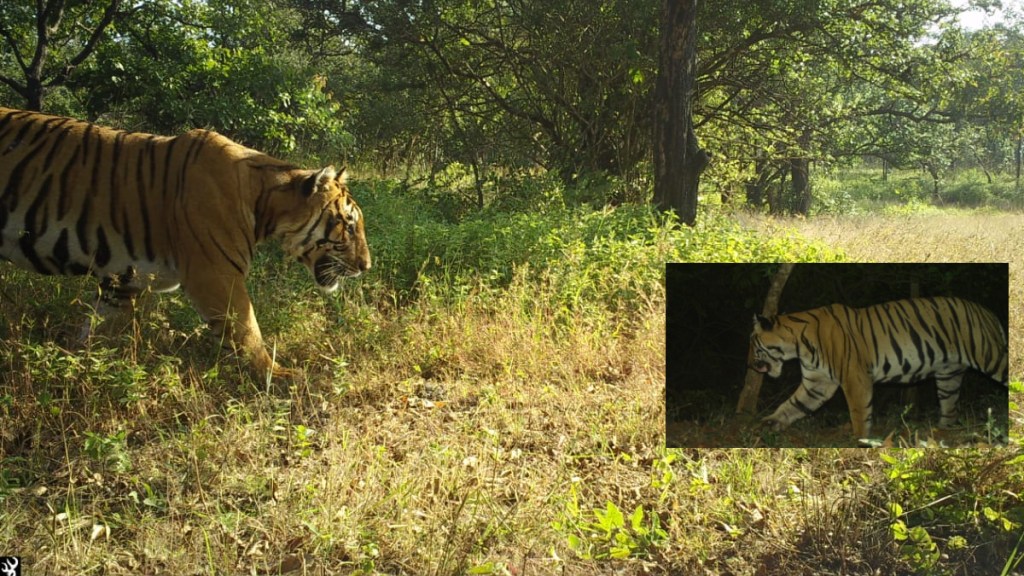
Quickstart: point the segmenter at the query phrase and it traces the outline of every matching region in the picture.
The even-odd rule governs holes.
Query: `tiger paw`
[[[788,425],[782,421],[773,416],[764,417],[761,421],[761,426],[765,428],[769,429],[775,432],[781,431],[788,427]]]
[[[274,381],[293,382],[301,380],[304,374],[304,373],[301,369],[291,368],[287,368],[275,363],[271,372],[271,379]]]

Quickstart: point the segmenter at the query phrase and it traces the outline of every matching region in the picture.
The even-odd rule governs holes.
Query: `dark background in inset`
[[[754,314],[760,311],[777,264],[686,264],[668,263],[666,269],[667,315],[666,332],[666,388],[667,416],[670,421],[703,421],[710,416],[734,412],[745,374],[749,339]],[[920,297],[937,296],[958,296],[984,305],[994,312],[1005,329],[1008,318],[1008,264],[796,264],[783,292],[779,307],[779,314],[806,310],[835,303],[860,307],[911,297],[911,283],[917,283]],[[799,364],[795,361],[788,362],[782,377],[777,380],[766,378],[758,400],[759,416],[767,415],[793,392],[800,379]],[[845,402],[840,391],[821,411],[828,410],[836,401],[845,412]]]

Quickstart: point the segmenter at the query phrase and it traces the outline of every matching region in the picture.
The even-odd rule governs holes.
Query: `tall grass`
[[[835,260],[835,251],[776,228],[770,235],[707,212],[695,228],[681,227],[643,208],[570,208],[551,190],[546,200],[514,212],[487,211],[453,221],[429,197],[386,182],[363,182],[353,188],[365,211],[376,267],[332,296],[318,295],[302,267],[282,261],[275,248],[264,249],[249,282],[263,331],[282,363],[305,368],[306,377],[283,392],[249,380],[233,358],[220,356],[182,295],[153,297],[130,329],[77,349],[69,344],[92,297],[89,282],[42,278],[5,267],[0,310],[7,322],[0,349],[0,554],[21,554],[28,573],[121,574],[313,573],[318,574],[571,574],[752,571],[763,565],[798,572],[868,573],[877,565],[906,573],[919,567],[914,552],[892,539],[889,501],[922,507],[898,452],[892,465],[865,451],[665,451],[664,444],[665,261]],[[1002,526],[1019,524],[1020,461],[973,453],[970,468],[949,466],[962,455],[937,453],[913,462],[933,480],[973,486],[941,512],[946,532],[928,531],[932,541],[959,536],[967,543],[946,564],[970,567],[1013,548]],[[987,509],[996,513],[952,517],[954,511]]]

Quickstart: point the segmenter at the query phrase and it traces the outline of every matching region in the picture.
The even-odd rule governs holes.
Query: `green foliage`
[[[552,524],[554,529],[565,534],[570,549],[583,559],[612,559],[643,558],[651,556],[656,548],[663,546],[667,543],[668,533],[661,525],[659,515],[646,512],[640,504],[628,516],[613,502],[607,501],[604,507],[585,512],[580,508],[575,483],[570,488],[570,497],[566,505],[563,519]]]
[[[287,40],[295,19],[272,3],[233,0],[197,3],[152,2],[142,5],[134,18],[120,25],[121,41],[104,45],[91,65],[78,74],[78,83],[88,87],[83,96],[88,117],[113,116],[118,124],[134,127],[140,124],[150,131],[173,134],[196,127],[215,129],[246,144],[276,155],[296,154],[300,141],[304,157],[342,164],[341,152],[352,147],[352,137],[343,128],[340,106],[328,89],[328,79],[310,56],[292,48]],[[190,22],[190,26],[177,25],[182,21]]]
[[[879,455],[887,467],[891,499],[888,504],[891,516],[890,533],[902,556],[920,574],[943,574],[940,559],[943,554],[954,554],[993,538],[1002,547],[1014,545],[1024,524],[1024,507],[999,489],[986,490],[987,486],[979,482],[979,470],[986,470],[979,462],[985,456],[973,451],[952,451],[948,454],[920,449],[907,449],[897,452],[883,452]],[[1021,456],[1016,456],[1007,464],[1021,475]],[[948,531],[953,526],[964,527],[955,533]]]
[[[1022,530],[1019,538],[1010,554],[1009,554],[1000,574],[1000,576],[1009,576],[1015,570],[1024,563],[1024,530]]]
[[[36,10],[50,8],[51,28],[36,84],[47,95],[46,110],[91,118],[132,129],[171,134],[196,127],[213,128],[257,149],[321,164],[355,161],[408,181],[425,176],[430,194],[455,219],[490,203],[509,207],[531,202],[526,185],[507,181],[544,170],[568,187],[560,197],[570,205],[647,201],[658,27],[657,5],[636,0],[591,3],[562,0],[541,5],[444,0],[423,5],[393,0],[363,3],[150,0],[108,12],[106,3],[70,5],[52,0],[35,5],[16,1],[0,18],[7,49],[0,53],[0,86],[24,90],[38,31]],[[886,0],[868,5],[851,0],[748,2],[735,1],[702,6],[695,108],[699,140],[714,155],[701,190],[737,204],[746,191],[752,204],[777,212],[807,211],[806,193],[794,175],[823,171],[870,156],[926,175],[902,187],[885,185],[859,191],[821,181],[812,186],[814,211],[835,214],[864,209],[862,197],[886,203],[928,199],[961,206],[1000,205],[1021,200],[1016,182],[954,182],[965,168],[977,168],[993,179],[1012,173],[1024,133],[1021,83],[1024,43],[1019,14],[999,26],[970,32],[952,24],[958,9],[944,0]],[[16,97],[0,95],[0,101],[18,106]],[[104,31],[90,42],[88,31]]]
[[[940,553],[938,547],[924,528],[919,526],[908,529],[902,521],[896,519],[891,526],[893,538],[899,545],[901,554],[919,574],[932,574],[940,558]],[[896,517],[902,514],[902,509],[897,505],[893,505],[893,513]]]
[[[565,0],[540,4],[444,0],[424,5],[390,0],[357,6],[293,3],[302,15],[306,36],[324,35],[317,43],[324,50],[337,34],[355,38],[355,51],[373,67],[357,72],[363,94],[352,95],[355,106],[367,150],[398,150],[435,168],[457,162],[483,172],[490,167],[523,168],[538,163],[569,180],[592,170],[626,174],[647,157],[650,127],[649,92],[654,80],[654,48],[657,31],[657,6],[648,2],[618,1],[595,4]]]
[[[404,191],[396,185],[379,182],[370,185],[356,184],[354,191],[367,213],[375,216],[366,223],[379,266],[375,268],[375,276],[404,295],[428,286],[445,286],[454,296],[479,282],[492,287],[506,286],[520,273],[542,281],[561,304],[576,309],[593,305],[627,313],[631,306],[641,305],[661,290],[665,262],[837,261],[835,252],[794,237],[766,238],[742,227],[722,212],[702,212],[695,227],[686,227],[644,205],[601,209],[565,203],[561,186],[551,181],[547,190],[529,192],[536,201],[515,211],[487,209],[451,224],[421,195]]]
[[[108,348],[95,348],[88,351],[70,352],[49,341],[41,344],[26,344],[22,347],[20,356],[24,366],[23,370],[27,378],[57,386],[70,398],[74,390],[84,390],[103,389],[103,398],[112,398],[123,404],[131,404],[139,400],[148,375],[144,367],[133,361],[120,358],[117,350]],[[60,404],[52,404],[56,399],[46,392],[39,399],[41,404],[50,406],[51,410],[61,410]]]
[[[880,210],[887,214],[908,214],[935,211],[940,207],[979,208],[983,207],[1004,208],[1012,206],[1017,200],[1012,184],[1006,176],[996,177],[990,183],[981,170],[973,169],[949,174],[940,185],[938,198],[934,197],[933,182],[926,172],[915,170],[889,170],[888,177],[884,177],[881,169],[862,164],[821,174],[813,179],[814,201],[811,212],[839,215],[847,215]]]
[[[113,471],[119,473],[129,471],[131,464],[126,445],[127,431],[121,430],[109,435],[105,435],[89,431],[85,431],[85,439],[83,449],[84,453],[104,467],[108,467]]]
[[[6,2],[0,17],[0,35],[5,41],[0,53],[0,103],[10,100],[11,107],[42,110],[47,92],[68,86],[71,74],[82,61],[88,59],[98,45],[107,40],[112,23],[125,17],[127,13],[123,5],[117,0],[102,2],[65,2],[61,0],[39,1],[34,3],[24,2]],[[67,105],[66,94],[62,94],[60,105]],[[10,96],[11,91],[18,96]]]

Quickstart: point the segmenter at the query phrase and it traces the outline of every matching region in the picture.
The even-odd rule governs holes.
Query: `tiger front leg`
[[[107,336],[121,334],[132,325],[137,300],[142,294],[142,290],[133,282],[134,272],[123,274],[116,274],[102,278],[98,287],[96,301],[92,308],[91,312],[85,319],[79,331],[77,339],[79,344],[83,346],[88,346],[95,335],[101,332]]]
[[[794,422],[815,411],[834,395],[839,385],[826,378],[805,375],[800,387],[792,395],[769,416],[764,418],[762,422],[770,426],[777,431],[784,429]]]
[[[101,333],[100,327],[103,327],[102,334],[108,336],[120,333],[127,327],[133,317],[134,309],[134,304],[132,300],[116,303],[107,302],[105,298],[101,295],[86,316],[79,329],[76,340],[78,346],[88,347],[96,336]]]
[[[245,359],[254,375],[260,379],[265,379],[269,373],[273,378],[292,379],[301,375],[300,371],[282,367],[273,360],[265,347],[250,298],[245,286],[244,277],[222,278],[206,278],[199,281],[187,282],[184,287],[197,309],[210,326],[215,336],[219,337],[223,345]]]
[[[850,414],[854,436],[857,440],[868,438],[871,432],[873,385],[873,381],[867,372],[848,375],[843,387]]]

